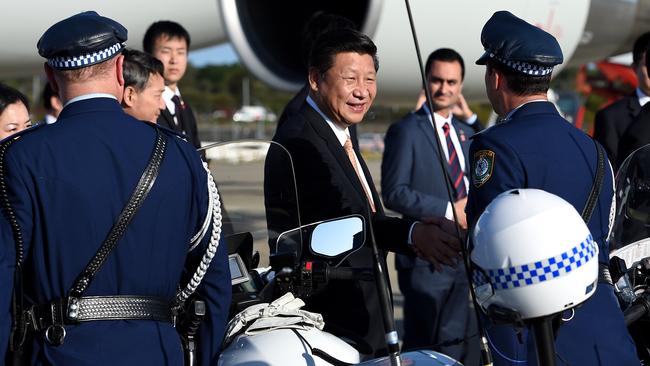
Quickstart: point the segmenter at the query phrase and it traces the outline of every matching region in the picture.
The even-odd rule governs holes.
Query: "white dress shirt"
[[[178,120],[176,116],[176,108],[175,104],[172,100],[172,99],[176,94],[180,98],[181,96],[179,88],[176,88],[176,91],[172,91],[168,86],[165,86],[165,88],[162,94],[162,97],[168,110],[173,117],[174,122],[177,126],[178,124]]]
[[[106,93],[90,93],[88,94],[80,95],[69,100],[64,104],[63,108],[75,102],[94,98],[109,98],[117,100],[117,97],[114,95]]]
[[[643,91],[638,88],[636,88],[636,94],[638,98],[639,103],[641,106],[642,108],[649,100],[650,102],[650,96],[647,96]]]

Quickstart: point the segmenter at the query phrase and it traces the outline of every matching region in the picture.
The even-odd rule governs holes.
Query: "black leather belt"
[[[50,333],[60,332],[65,333],[62,325],[76,324],[82,322],[104,320],[151,320],[173,323],[173,319],[170,301],[159,298],[144,296],[89,296],[77,298],[70,297],[53,301],[49,304],[35,305],[25,312],[29,329],[36,332],[45,331],[45,338],[52,343],[56,343],[56,336]],[[57,331],[52,331],[53,326]]]

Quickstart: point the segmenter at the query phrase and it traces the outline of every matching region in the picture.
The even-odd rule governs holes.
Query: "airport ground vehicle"
[[[235,112],[232,117],[234,122],[256,122],[265,121],[274,122],[277,118],[275,114],[269,111],[263,106],[254,106],[248,105],[244,106]]]
[[[227,210],[230,223],[236,233],[228,238],[233,289],[233,299],[231,314],[236,320],[230,323],[229,336],[219,362],[223,366],[259,364],[272,365],[339,365],[358,364],[363,358],[358,348],[364,348],[357,340],[337,337],[322,330],[322,322],[328,320],[299,311],[300,300],[294,300],[290,297],[306,298],[323,286],[332,278],[374,281],[373,269],[352,269],[338,267],[343,259],[366,242],[367,228],[361,216],[350,216],[317,223],[302,223],[297,216],[293,230],[278,234],[278,240],[272,244],[274,254],[268,262],[269,244],[266,226],[263,187],[264,155],[254,159],[233,159],[233,150],[249,151],[251,144],[256,144],[262,150],[283,149],[279,146],[261,141],[247,141],[209,146],[206,156],[211,157],[210,166]],[[404,353],[401,360],[411,365],[459,365],[459,363],[442,354],[430,351]],[[287,179],[294,180],[289,157],[287,154]],[[374,365],[391,364],[389,359],[367,361]],[[229,154],[222,154],[212,149],[229,149]],[[229,159],[217,159],[222,155],[228,155]]]

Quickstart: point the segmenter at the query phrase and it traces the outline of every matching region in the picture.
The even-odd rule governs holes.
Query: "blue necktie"
[[[467,196],[467,192],[464,180],[464,173],[461,168],[456,149],[455,148],[450,135],[450,127],[449,123],[445,122],[443,129],[447,145],[448,155],[448,171],[451,179],[455,194],[456,200],[459,200]]]

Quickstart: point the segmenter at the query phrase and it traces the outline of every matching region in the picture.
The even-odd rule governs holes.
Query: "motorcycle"
[[[370,229],[362,216],[354,215],[313,223],[303,223],[301,219],[294,171],[288,151],[276,142],[249,140],[210,145],[204,150],[227,212],[223,227],[232,227],[232,233],[224,233],[228,247],[233,296],[226,335],[218,365],[225,366],[258,364],[271,365],[396,365],[396,360],[385,357],[362,362],[367,346],[353,334],[338,337],[322,329],[327,320],[318,314],[302,310],[303,300],[327,286],[329,280],[376,281],[372,268],[347,268],[342,265],[347,257],[367,244]],[[264,196],[264,178],[265,162],[269,155],[273,156],[275,173],[280,172],[295,190],[276,197]],[[458,361],[438,352],[423,350],[403,353],[397,364],[420,365],[461,365]],[[282,217],[289,230],[278,232],[267,229],[266,217],[271,209],[276,217]],[[279,213],[272,203],[276,199],[282,200],[289,209]]]
[[[650,365],[650,335],[647,331],[650,321],[650,253],[650,145],[646,145],[628,156],[621,166],[616,177],[616,210],[614,222],[610,238],[610,269],[615,288],[621,307],[624,311],[625,321],[637,347],[637,354],[643,365]]]

